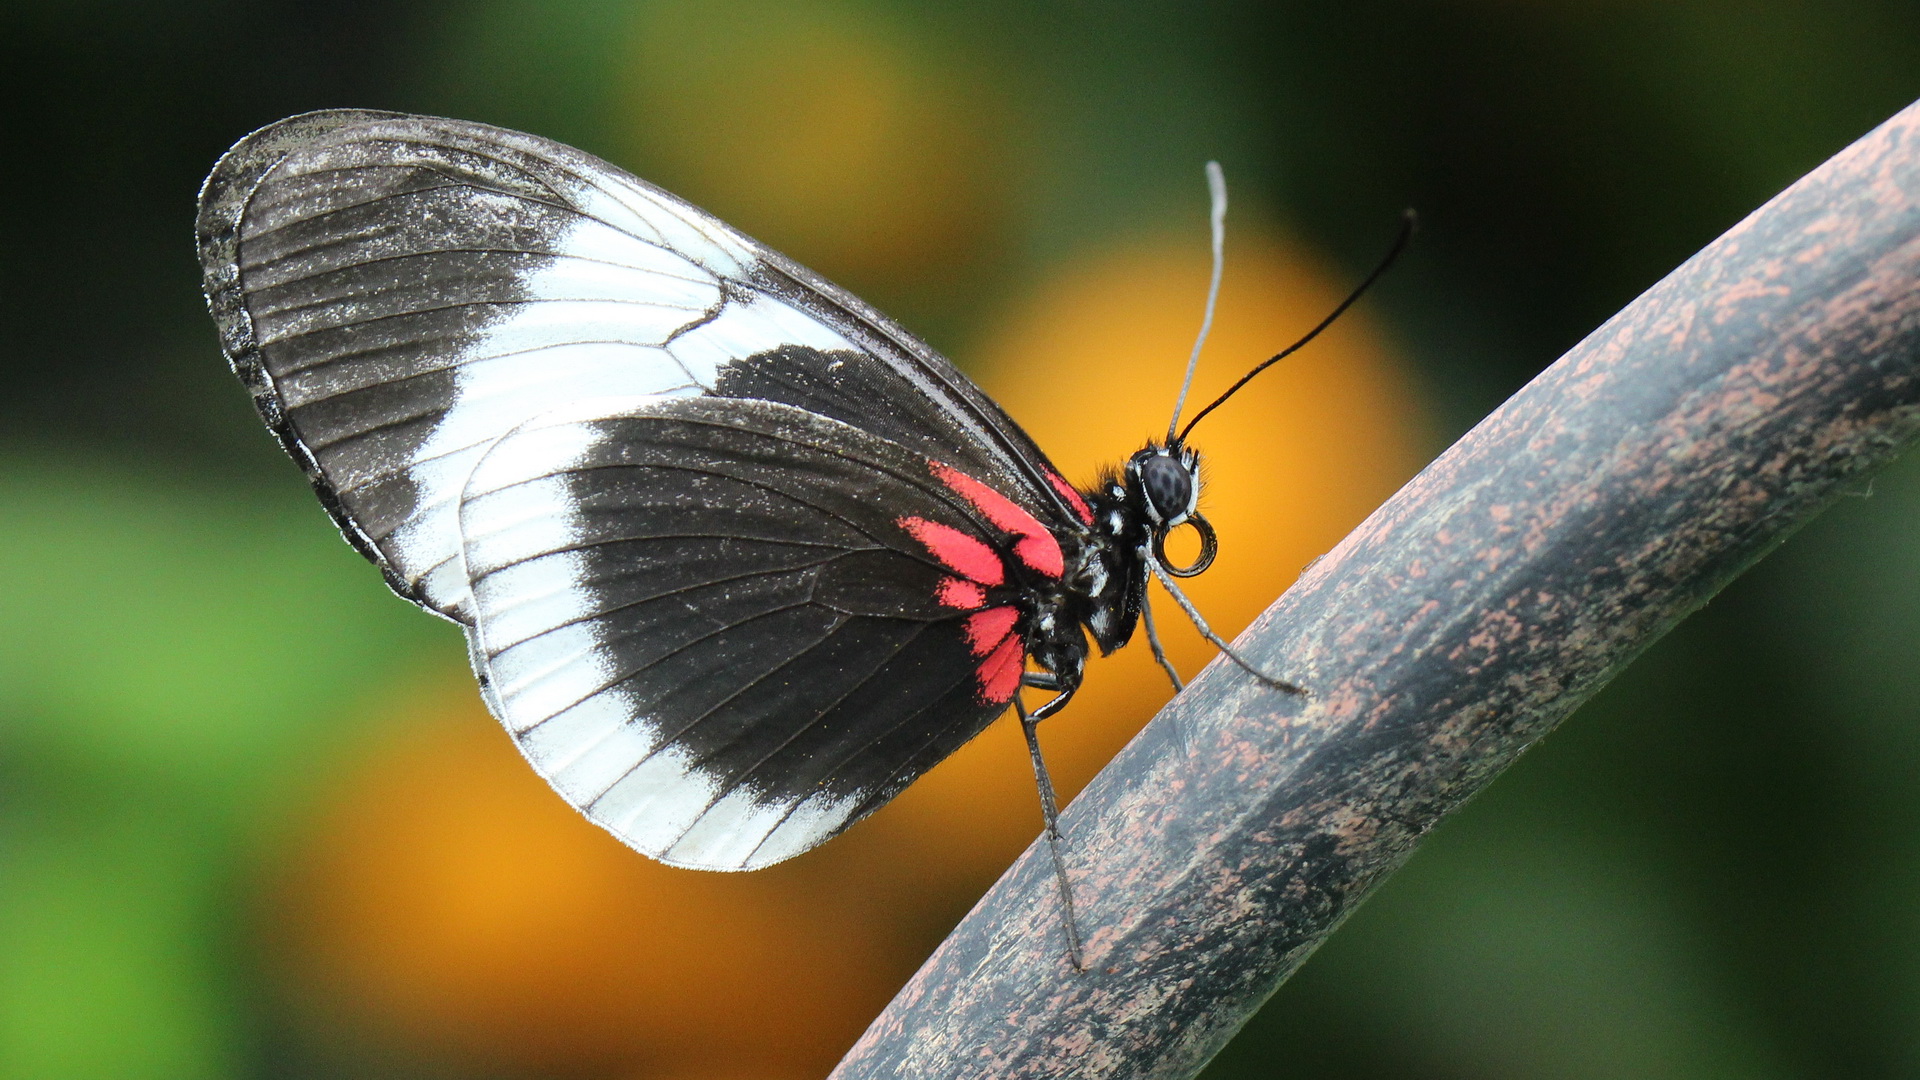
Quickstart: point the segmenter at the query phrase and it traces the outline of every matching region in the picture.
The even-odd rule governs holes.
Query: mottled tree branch
[[[1430,826],[1471,796],[1654,641],[1835,498],[1920,437],[1920,104],[1904,111],[1775,198],[1627,307],[1476,427],[1308,571],[1239,641],[1252,661],[1309,687],[1308,698],[1266,691],[1236,667],[1216,662],[1135,739],[1061,817],[1087,950],[1084,974],[1068,968],[1050,865],[1038,844],[1007,872],[869,1029],[834,1075],[853,1078],[1191,1077],[1358,904],[1409,856]]]

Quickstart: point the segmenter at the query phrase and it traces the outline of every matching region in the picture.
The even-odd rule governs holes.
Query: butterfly
[[[591,155],[546,139],[473,122],[374,111],[332,110],[291,117],[248,135],[221,159],[202,188],[197,226],[206,297],[232,368],[343,534],[400,596],[461,626],[485,701],[533,768],[589,819],[642,853],[678,867],[745,871],[785,860],[845,831],[1014,706],[1026,730],[1057,861],[1056,810],[1034,728],[1072,699],[1090,654],[1124,646],[1145,617],[1156,655],[1179,684],[1152,631],[1147,578],[1158,578],[1196,619],[1172,580],[1204,571],[1218,544],[1199,508],[1199,456],[1173,427],[1088,488],[1073,487],[1011,418],[950,362],[859,299],[693,206]],[[1180,527],[1198,530],[1201,553],[1187,566],[1170,563],[1163,544]],[[1216,265],[1225,194],[1214,168]],[[1053,694],[1029,712],[1022,689]]]

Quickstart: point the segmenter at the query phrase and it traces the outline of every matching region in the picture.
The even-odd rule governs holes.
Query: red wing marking
[[[996,586],[1004,584],[1004,567],[998,554],[985,542],[950,526],[921,518],[908,516],[897,519],[897,524],[925,547],[933,557],[948,568],[981,585]]]
[[[975,657],[987,655],[1011,635],[1018,618],[1018,611],[1012,606],[999,606],[982,611],[967,618],[963,625],[969,648]]]
[[[1084,524],[1092,525],[1094,520],[1091,509],[1079,492],[1057,473],[1047,470],[1045,474],[1049,483],[1067,502]]]
[[[934,476],[964,498],[1000,528],[1019,537],[1014,546],[1015,555],[1030,568],[1048,577],[1060,578],[1064,571],[1064,557],[1056,539],[1036,518],[1000,493],[968,475],[941,463],[933,462],[931,466]]]
[[[1003,704],[1011,700],[1019,687],[1024,665],[1025,652],[1021,640],[1015,636],[1009,636],[980,666],[977,673],[980,683],[980,696],[987,704]]]
[[[938,601],[946,606],[964,610],[972,610],[984,607],[986,600],[986,590],[980,585],[966,579],[955,577],[945,577],[941,582],[936,593]]]
[[[1064,556],[1057,542],[1049,533],[1038,536],[1024,536],[1015,545],[1015,554],[1028,566],[1047,577],[1060,578],[1064,571]]]

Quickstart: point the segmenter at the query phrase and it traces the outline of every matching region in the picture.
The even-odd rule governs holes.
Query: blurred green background
[[[1235,226],[1278,233],[1346,278],[1364,269],[1409,204],[1426,224],[1420,242],[1371,303],[1429,421],[1421,443],[1433,453],[1611,313],[1776,191],[1920,94],[1920,7],[1909,0],[1385,0],[1351,3],[912,3],[905,0],[524,0],[431,4],[54,0],[0,5],[0,100],[6,101],[0,227],[0,1078],[789,1076],[843,1047],[702,1070],[646,1041],[567,1039],[542,1054],[472,1053],[458,1037],[334,1002],[282,928],[309,917],[296,888],[330,804],[432,709],[394,704],[461,678],[455,636],[393,598],[331,530],[219,361],[192,251],[193,193],[218,154],[248,130],[298,110],[347,105],[442,113],[532,130],[592,150],[688,196],[870,298],[966,365],[1001,312],[1082,254],[1148,229],[1183,229],[1204,245],[1199,162],[1222,158],[1235,190]],[[1316,1078],[1905,1077],[1920,1075],[1920,460],[1905,462],[1815,523],[1682,627],[1444,828],[1253,1021],[1207,1075]],[[1059,386],[1057,408],[1097,411],[1109,387],[1083,376]],[[714,1022],[715,1042],[743,1040],[779,1003]],[[961,896],[906,939],[922,953],[968,902]],[[883,962],[879,1001],[913,967]]]

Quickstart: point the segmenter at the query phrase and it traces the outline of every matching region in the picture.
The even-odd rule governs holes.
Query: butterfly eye
[[[1181,524],[1193,508],[1194,480],[1190,471],[1170,457],[1163,455],[1153,455],[1142,461],[1139,469],[1142,488],[1153,521],[1170,525]]]
[[[1191,525],[1199,535],[1201,546],[1200,552],[1192,563],[1184,567],[1172,565],[1165,551],[1165,540],[1172,530],[1169,526],[1158,529],[1153,533],[1152,548],[1153,557],[1168,574],[1180,578],[1191,578],[1203,572],[1214,562],[1218,549],[1217,536],[1211,525],[1199,514],[1195,513],[1188,516],[1182,524]]]

